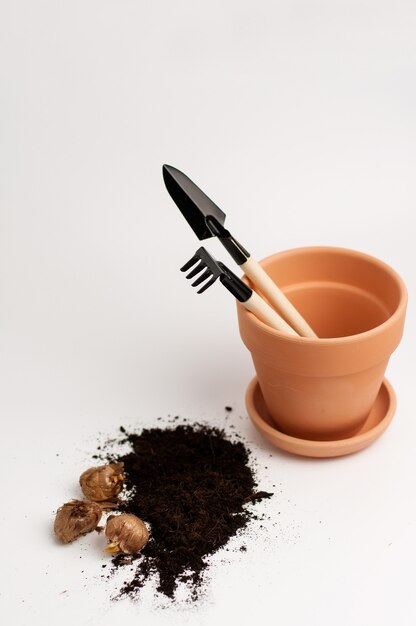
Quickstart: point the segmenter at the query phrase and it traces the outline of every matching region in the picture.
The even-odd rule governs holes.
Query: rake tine
[[[218,276],[212,276],[212,277],[206,284],[202,286],[203,287],[196,292],[199,294],[200,294],[204,292],[207,289],[216,281],[217,277]]]
[[[200,261],[200,259],[198,255],[196,253],[192,258],[185,263],[180,269],[180,271],[184,272],[191,268],[197,261]]]
[[[201,260],[195,268],[190,271],[186,276],[187,279],[191,279],[195,277],[199,272],[203,271],[206,267],[205,263]]]
[[[205,281],[208,278],[212,276],[212,273],[210,269],[208,267],[192,284],[193,287],[195,287],[199,285]]]

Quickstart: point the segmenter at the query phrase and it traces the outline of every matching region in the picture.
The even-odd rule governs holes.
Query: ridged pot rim
[[[404,282],[398,273],[388,264],[373,256],[363,252],[345,247],[327,246],[308,246],[289,249],[272,254],[258,261],[262,266],[274,259],[288,257],[304,253],[326,253],[343,254],[370,262],[382,269],[385,273],[390,275],[398,286],[400,295],[398,306],[389,318],[374,328],[353,335],[325,338],[312,338],[287,334],[269,326],[246,309],[241,303],[237,302],[241,314],[247,317],[252,325],[260,332],[280,340],[290,345],[296,344],[305,346],[339,346],[374,339],[379,335],[387,332],[404,318],[407,304],[407,290]],[[243,280],[248,283],[248,279],[244,275]]]

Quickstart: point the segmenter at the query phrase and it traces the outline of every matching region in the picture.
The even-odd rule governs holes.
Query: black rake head
[[[204,247],[200,247],[193,256],[184,266],[180,268],[182,272],[186,272],[191,269],[185,278],[190,279],[194,278],[199,274],[192,284],[193,287],[201,286],[197,293],[202,293],[206,290],[219,278],[221,282],[239,301],[244,302],[251,296],[252,290],[222,263],[215,260],[207,251]]]
[[[212,285],[221,275],[223,271],[220,265],[207,251],[204,247],[200,247],[193,256],[181,269],[182,273],[192,269],[185,278],[191,279],[200,274],[198,278],[192,283],[192,287],[196,287],[207,281],[197,292],[198,294],[202,293]]]

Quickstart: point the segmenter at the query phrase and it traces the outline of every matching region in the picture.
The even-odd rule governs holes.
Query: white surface
[[[0,226],[0,407],[2,422],[2,558],[0,591],[1,615],[15,625],[72,624],[211,624],[253,623],[366,625],[415,624],[414,573],[416,550],[414,363],[415,200],[416,8],[412,1],[320,1],[302,2],[85,0],[0,2],[1,139]],[[398,410],[390,428],[371,448],[354,456],[331,461],[305,460],[276,452],[261,440],[247,420],[242,396],[253,373],[250,357],[239,340],[234,303],[218,284],[198,297],[177,270],[199,245],[166,192],[160,171],[164,161],[186,171],[227,212],[229,229],[259,259],[277,250],[304,245],[341,245],[365,251],[391,264],[406,280],[411,296],[404,340],[389,364],[388,376],[398,395]],[[273,519],[249,541],[246,555],[219,554],[205,602],[192,610],[154,608],[151,589],[140,604],[110,602],[111,588],[99,581],[102,559],[97,537],[63,548],[54,543],[50,530],[55,507],[77,494],[76,480],[96,449],[97,433],[116,434],[119,424],[152,425],[158,415],[177,414],[221,424],[226,403],[234,406],[234,418],[259,461],[259,482],[265,490],[276,484],[276,496],[262,507]],[[208,242],[209,250],[226,260],[219,242]]]

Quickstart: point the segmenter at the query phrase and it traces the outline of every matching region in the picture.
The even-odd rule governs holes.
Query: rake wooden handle
[[[270,302],[285,318],[292,325],[285,324],[292,330],[291,326],[297,331],[296,334],[306,337],[314,338],[318,337],[315,333],[293,305],[274,282],[257,261],[249,257],[247,261],[240,265],[241,269],[267,298]],[[279,318],[283,323],[284,321],[279,314]]]
[[[245,301],[241,303],[258,318],[268,325],[278,330],[294,336],[299,336],[297,332],[271,307],[254,291],[253,291],[250,297]]]

